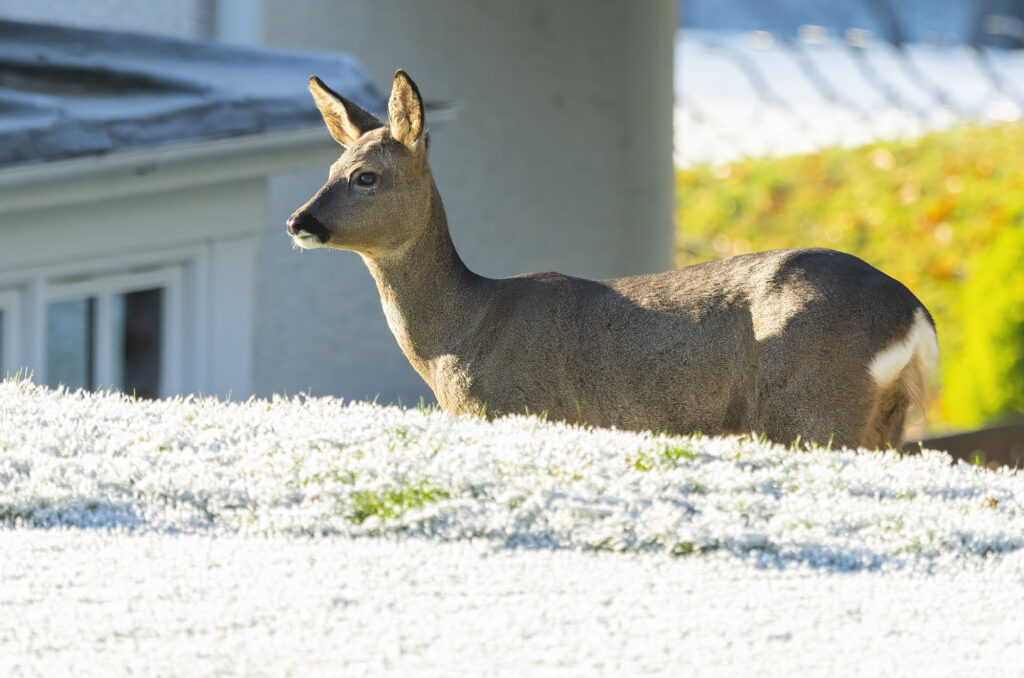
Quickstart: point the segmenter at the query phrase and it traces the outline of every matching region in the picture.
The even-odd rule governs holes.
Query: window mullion
[[[20,360],[32,375],[35,383],[43,384],[47,383],[46,366],[46,293],[47,284],[42,276],[35,276],[26,287],[25,304],[21,314],[22,325],[20,346],[24,347]]]
[[[183,343],[184,327],[183,271],[180,267],[170,272],[164,291],[163,316],[161,325],[162,331],[161,380],[161,397],[168,397],[182,391],[182,380],[184,349]]]
[[[91,357],[93,364],[94,379],[93,388],[104,389],[119,387],[114,378],[115,343],[113,335],[112,302],[112,294],[105,290],[95,295],[95,324],[93,338],[93,353]]]
[[[3,335],[0,340],[0,379],[9,371],[13,372],[16,368],[15,364],[19,361],[18,338],[20,323],[18,307],[18,296],[16,291],[0,292],[0,311],[3,315],[3,322],[0,331]]]

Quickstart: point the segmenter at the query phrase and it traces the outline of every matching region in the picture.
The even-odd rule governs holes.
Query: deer
[[[359,254],[376,284],[388,326],[405,356],[447,412],[488,417],[538,412],[571,424],[680,435],[756,434],[774,442],[879,449],[900,446],[908,407],[922,407],[926,376],[939,357],[935,323],[925,306],[902,284],[853,255],[823,248],[764,251],[693,265],[666,272],[596,281],[549,272],[493,280],[468,270],[455,249],[441,199],[428,163],[429,139],[421,93],[405,70],[395,73],[384,121],[335,92],[314,75],[308,87],[331,136],[344,148],[325,185],[287,219],[287,232],[297,248],[349,250]]]

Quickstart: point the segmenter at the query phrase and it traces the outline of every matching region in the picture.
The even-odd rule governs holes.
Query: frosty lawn
[[[53,392],[24,381],[0,384],[0,659],[0,673],[39,675],[95,664],[97,672],[284,674],[289,671],[379,675],[411,668],[429,676],[468,670],[615,672],[616,667],[650,671],[754,669],[769,663],[790,670],[845,672],[933,667],[936,675],[979,669],[1003,672],[1024,656],[1024,474],[951,464],[948,456],[788,449],[739,438],[676,438],[577,428],[524,417],[494,422],[338,400],[297,398],[229,404],[209,399],[136,402],[119,395]]]

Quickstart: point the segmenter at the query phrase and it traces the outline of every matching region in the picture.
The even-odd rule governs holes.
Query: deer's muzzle
[[[307,213],[299,213],[291,216],[287,222],[287,232],[294,238],[300,238],[311,236],[316,237],[321,244],[326,244],[330,236],[329,232],[326,227],[322,224],[314,217]]]

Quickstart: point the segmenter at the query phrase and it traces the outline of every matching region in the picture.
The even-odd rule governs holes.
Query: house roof
[[[253,49],[134,34],[0,20],[0,166],[114,152],[128,149],[310,126],[321,119],[306,88],[309,74],[318,74],[335,90],[367,109],[383,115],[387,104],[373,86],[365,69],[352,57],[346,54],[273,49]]]

